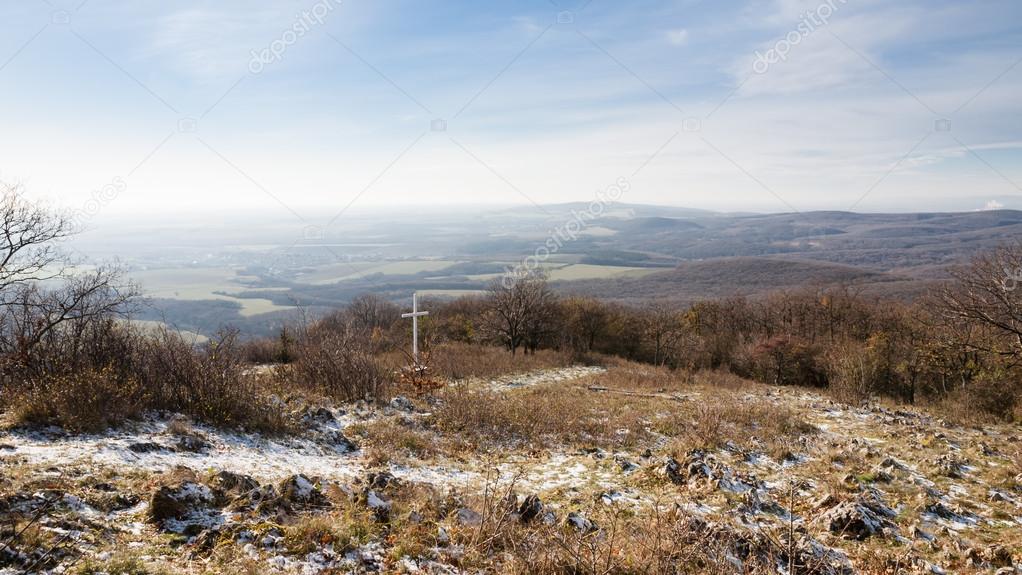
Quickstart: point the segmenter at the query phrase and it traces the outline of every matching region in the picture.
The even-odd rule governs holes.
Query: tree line
[[[571,353],[577,361],[598,361],[604,355],[683,370],[725,370],[763,383],[828,388],[848,402],[879,395],[910,403],[948,403],[1001,419],[1022,417],[1022,242],[992,250],[955,269],[942,288],[910,305],[865,296],[851,287],[789,291],[754,299],[737,297],[708,300],[682,307],[656,303],[638,307],[555,293],[540,274],[498,278],[482,296],[423,301],[431,312],[420,324],[424,355],[443,353],[446,344],[503,347],[511,357],[549,349]],[[411,327],[396,304],[371,293],[358,297],[348,306],[317,320],[283,329],[278,339],[241,342],[238,332],[226,329],[198,347],[166,328],[154,334],[125,321],[138,303],[138,290],[123,279],[116,266],[81,267],[58,248],[75,231],[69,216],[27,202],[15,188],[4,188],[0,204],[0,409],[22,408],[26,419],[49,421],[85,414],[81,426],[101,426],[107,418],[152,409],[178,410],[204,420],[245,422],[269,428],[279,427],[277,396],[284,389],[305,389],[343,399],[372,398],[385,392],[389,374],[379,358],[405,352]],[[256,362],[278,364],[272,378],[261,382],[246,365]]]
[[[951,271],[951,281],[912,305],[865,295],[850,286],[779,292],[763,298],[734,297],[708,300],[681,307],[657,303],[638,307],[555,293],[540,274],[494,280],[485,295],[426,302],[432,313],[421,325],[426,346],[447,342],[503,346],[509,354],[529,354],[541,349],[569,350],[581,361],[598,353],[682,370],[722,369],[763,383],[828,388],[849,402],[879,395],[910,403],[957,401],[983,413],[1006,419],[1022,416],[1022,284],[1022,242],[981,254]],[[400,308],[372,294],[359,297],[337,317],[345,316],[384,348],[405,346],[410,326],[400,320]]]

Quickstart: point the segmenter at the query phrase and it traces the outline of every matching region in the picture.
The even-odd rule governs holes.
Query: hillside
[[[909,280],[908,278],[852,266],[805,260],[789,260],[770,257],[733,257],[682,263],[672,269],[638,277],[629,277],[554,283],[557,288],[569,293],[594,296],[603,299],[640,304],[644,302],[663,299],[682,304],[704,299],[735,296],[761,296],[774,291],[812,287],[825,287],[839,285],[866,287],[884,290],[886,284]]]
[[[5,535],[0,560],[36,572],[76,564],[80,573],[189,573],[196,562],[212,573],[539,572],[630,572],[735,573],[788,572],[823,574],[880,573],[1015,573],[1011,566],[1022,561],[1022,439],[1016,426],[961,427],[919,410],[838,404],[812,391],[748,384],[732,376],[705,374],[692,379],[635,364],[608,368],[571,367],[460,382],[434,400],[412,401],[399,396],[383,408],[363,404],[305,410],[305,432],[294,438],[227,432],[157,415],[132,427],[93,435],[69,436],[54,429],[0,433],[0,454],[5,472],[0,485],[0,511],[34,526],[29,534]]]

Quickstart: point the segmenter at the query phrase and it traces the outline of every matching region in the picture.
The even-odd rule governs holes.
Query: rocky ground
[[[10,430],[0,433],[0,573],[283,573],[528,571],[555,564],[565,572],[656,572],[904,573],[1022,573],[1022,428],[1005,426],[961,427],[914,409],[879,406],[850,407],[805,390],[752,385],[723,390],[699,382],[654,388],[625,386],[641,368],[568,367],[455,385],[510,405],[530,393],[546,403],[571,389],[564,404],[597,416],[581,427],[547,428],[495,447],[479,439],[505,430],[452,429],[435,415],[457,396],[413,399],[397,396],[386,407],[363,404],[302,409],[305,431],[295,438],[220,431],[164,414],[100,435],[69,435],[58,429]],[[698,555],[681,553],[678,539],[706,542]],[[676,551],[665,556],[656,528],[666,531]],[[536,551],[537,542],[567,551]]]

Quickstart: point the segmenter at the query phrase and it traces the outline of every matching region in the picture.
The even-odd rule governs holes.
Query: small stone
[[[329,507],[330,503],[316,484],[303,474],[296,474],[285,479],[278,486],[281,500],[286,503],[297,508],[318,508]]]
[[[622,457],[615,458],[619,468],[622,472],[627,474],[635,471],[640,468],[638,465]]]
[[[479,526],[482,522],[482,516],[478,513],[468,508],[461,508],[456,513],[456,518],[459,524],[466,526]]]
[[[832,494],[828,493],[821,496],[812,502],[813,509],[819,510],[832,507],[838,503],[837,499]]]
[[[157,452],[167,450],[164,446],[154,442],[136,442],[128,445],[127,449],[135,453],[141,453],[139,454]]]
[[[212,445],[204,439],[196,435],[184,435],[179,437],[175,445],[175,449],[180,452],[203,453],[212,447]]]
[[[876,535],[882,535],[885,529],[893,526],[883,515],[879,510],[873,508],[867,501],[847,501],[837,505],[821,515],[818,520],[831,533],[847,538],[863,540]]]
[[[211,486],[227,495],[238,497],[246,494],[258,488],[260,484],[249,476],[228,471],[220,471],[208,482]]]
[[[543,505],[540,499],[537,495],[533,494],[526,497],[518,509],[519,519],[525,523],[531,522],[542,514],[543,510]]]
[[[171,520],[181,521],[197,515],[210,508],[214,501],[214,494],[207,486],[189,481],[185,481],[175,485],[164,485],[154,492],[149,502],[148,515],[151,521],[165,528]]]
[[[335,423],[336,419],[331,411],[324,407],[317,407],[319,408],[309,410],[301,417],[306,423],[311,422],[323,425],[327,425]]]
[[[366,504],[369,509],[373,511],[377,519],[381,521],[386,521],[389,517],[392,503],[382,497],[373,490],[369,490],[366,494]]]
[[[1012,565],[1012,554],[1007,548],[1001,545],[994,544],[986,548],[983,553],[983,559],[995,567],[1004,567]]]
[[[358,450],[358,445],[352,440],[340,431],[333,430],[322,436],[326,442],[338,451],[342,453],[350,453]]]
[[[665,464],[664,471],[665,476],[674,484],[684,484],[686,481],[686,477],[682,474],[679,462],[671,457]]]
[[[566,518],[566,524],[580,532],[589,533],[595,531],[597,528],[593,522],[581,515],[572,511]]]
[[[394,475],[386,471],[374,472],[369,474],[366,479],[367,489],[384,489],[397,482],[397,480]]]
[[[409,412],[413,412],[415,409],[413,402],[409,399],[403,396],[398,396],[393,398],[389,403],[390,407],[399,411]]]

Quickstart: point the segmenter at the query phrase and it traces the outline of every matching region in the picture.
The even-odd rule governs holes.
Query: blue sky
[[[750,211],[833,209],[918,211],[1022,206],[1022,4],[1016,1],[817,0],[628,2],[548,0],[528,2],[198,1],[0,0],[0,181],[20,182],[32,196],[74,207],[89,203],[104,214],[167,213],[211,209],[283,210],[309,219],[346,207],[587,201],[622,177],[632,184],[622,201]],[[118,194],[97,194],[117,180]]]

